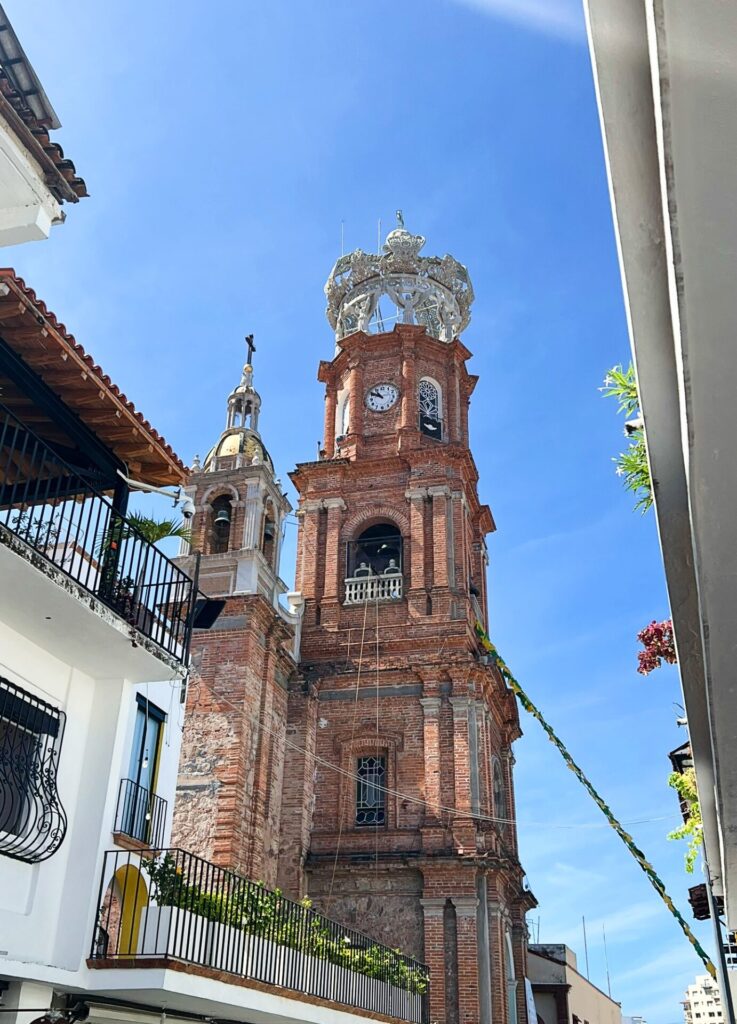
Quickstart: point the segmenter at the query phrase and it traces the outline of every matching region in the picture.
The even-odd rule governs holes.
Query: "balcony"
[[[7,408],[0,403],[0,532],[4,529],[103,604],[127,624],[139,631],[159,649],[179,663],[187,663],[196,589],[192,580],[138,531],[90,481],[94,473],[66,462]]]
[[[343,927],[311,909],[307,902],[298,903],[180,849],[155,849],[141,854],[113,850],[105,854],[100,890],[98,916],[89,963],[92,968],[173,967],[177,962],[196,965],[239,978],[321,999],[349,1008],[383,1014],[414,1024],[428,1024],[428,970],[426,966],[359,933]]]
[[[116,835],[125,837],[144,846],[153,847],[159,846],[163,842],[167,808],[167,801],[130,779],[121,779],[119,790],[114,830]]]
[[[401,600],[403,595],[403,540],[397,527],[389,523],[379,523],[363,531],[357,540],[347,542],[346,551],[345,605],[358,605],[376,601],[384,602]]]
[[[367,576],[369,575],[350,577],[345,579],[345,605],[353,605],[369,603],[401,600],[403,593],[403,576],[398,575]]]

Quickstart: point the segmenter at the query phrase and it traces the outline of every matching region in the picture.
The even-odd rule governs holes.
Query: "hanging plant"
[[[668,664],[677,664],[672,620],[668,619],[661,622],[653,621],[637,634],[637,639],[643,644],[644,650],[638,652],[638,666],[637,670],[640,674],[647,675],[655,669],[660,667],[664,660]]]

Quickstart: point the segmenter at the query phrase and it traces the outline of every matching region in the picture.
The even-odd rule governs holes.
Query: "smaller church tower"
[[[273,605],[286,590],[278,575],[281,542],[285,517],[291,510],[291,505],[282,490],[271,459],[258,430],[261,399],[253,384],[253,367],[249,361],[243,368],[240,382],[228,396],[226,425],[218,441],[209,451],[201,465],[196,456],[186,491],[195,504],[196,512],[192,526],[192,549],[202,553],[200,583],[205,593],[221,596],[232,593],[263,594]]]
[[[288,609],[278,600],[288,590],[278,575],[284,521],[291,508],[258,429],[261,399],[253,384],[252,341],[249,337],[249,359],[236,386],[228,397],[225,429],[201,464],[196,456],[186,491],[195,505],[191,540],[178,560],[192,573],[199,553],[199,584],[204,593],[224,599],[225,606],[211,631],[195,631],[173,831],[174,843],[196,852],[207,859],[273,885],[276,878],[287,709],[287,682],[293,673],[298,652],[301,609],[299,594],[287,594]]]

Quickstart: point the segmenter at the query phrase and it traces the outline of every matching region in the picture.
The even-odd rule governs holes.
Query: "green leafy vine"
[[[684,824],[673,830],[668,835],[668,839],[675,840],[687,840],[688,844],[685,856],[685,868],[688,873],[693,873],[695,863],[701,848],[703,833],[703,826],[694,768],[688,768],[683,773],[673,772],[669,775],[668,782],[670,786],[676,790],[687,813]]]
[[[629,447],[614,459],[617,475],[623,478],[624,485],[627,490],[639,497],[634,508],[645,512],[653,505],[652,485],[644,434],[644,428],[640,425],[628,431]],[[619,403],[618,412],[623,413],[631,421],[640,420],[640,405],[634,368],[631,363],[625,371],[621,364],[614,367],[607,373],[601,390],[605,397],[614,397]]]

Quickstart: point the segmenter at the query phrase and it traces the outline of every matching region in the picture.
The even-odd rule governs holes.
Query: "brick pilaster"
[[[434,567],[433,572],[433,583],[436,588],[443,588],[448,586],[448,536],[447,509],[449,489],[446,485],[428,488],[428,493],[432,498],[433,546]]]
[[[479,900],[475,897],[457,896],[452,898],[456,909],[457,925],[457,949],[459,1008],[459,1024],[479,1024],[480,1019],[478,961],[477,911]]]
[[[425,529],[424,516],[427,491],[424,487],[406,490],[405,496],[410,502],[410,550],[409,583],[410,591],[425,593],[425,550],[424,537]]]
[[[345,501],[339,497],[324,499],[324,506],[327,510],[327,527],[325,553],[324,586],[323,597],[328,600],[337,600],[339,595],[340,581],[342,573],[342,560],[340,556],[340,537],[343,515],[346,505]]]
[[[507,795],[506,800],[508,811],[508,816],[513,818],[515,815],[515,803],[513,777],[513,770],[514,758],[510,749],[507,748],[501,751],[502,772]],[[508,825],[506,831],[505,840],[510,851],[516,853],[517,851],[517,831],[515,826]]]
[[[414,341],[410,338],[406,338],[403,343],[401,369],[402,389],[400,428],[400,436],[417,430],[418,422],[418,406]]]
[[[446,899],[442,897],[421,898],[424,921],[424,959],[430,971],[430,1020],[435,1024],[445,1024],[446,1018],[445,965],[445,947],[444,918]]]
[[[320,561],[317,548],[319,524],[319,515],[323,505],[322,500],[305,500],[298,511],[297,516],[300,520],[300,536],[298,542],[297,587],[307,599],[316,597],[317,570]]]
[[[462,399],[459,376],[459,368],[458,361],[454,359],[450,381],[450,387],[447,401],[449,425],[449,432],[450,440],[455,443],[462,443],[461,413],[460,412]]]
[[[355,455],[359,454],[363,446],[364,414],[365,410],[364,401],[364,374],[362,362],[355,357],[350,363],[349,385],[350,417],[350,430],[349,437],[354,445]]]
[[[527,972],[527,949],[528,935],[526,926],[523,919],[522,923],[515,924],[512,929],[512,942],[515,965],[517,1016],[518,1024],[536,1024],[536,1021],[528,1021],[526,996],[524,980]]]
[[[324,424],[324,435],[323,446],[327,457],[332,459],[335,449],[335,434],[336,412],[337,396],[336,389],[334,384],[329,384],[326,390]]]
[[[439,825],[440,813],[439,809],[441,802],[440,777],[440,724],[439,719],[441,703],[441,697],[426,697],[420,699],[423,711],[424,773],[426,806],[425,811],[425,825]]]
[[[456,809],[470,816],[471,808],[470,761],[469,736],[469,710],[470,700],[466,697],[451,697],[450,701],[453,712],[453,752],[455,791],[455,805]]]

